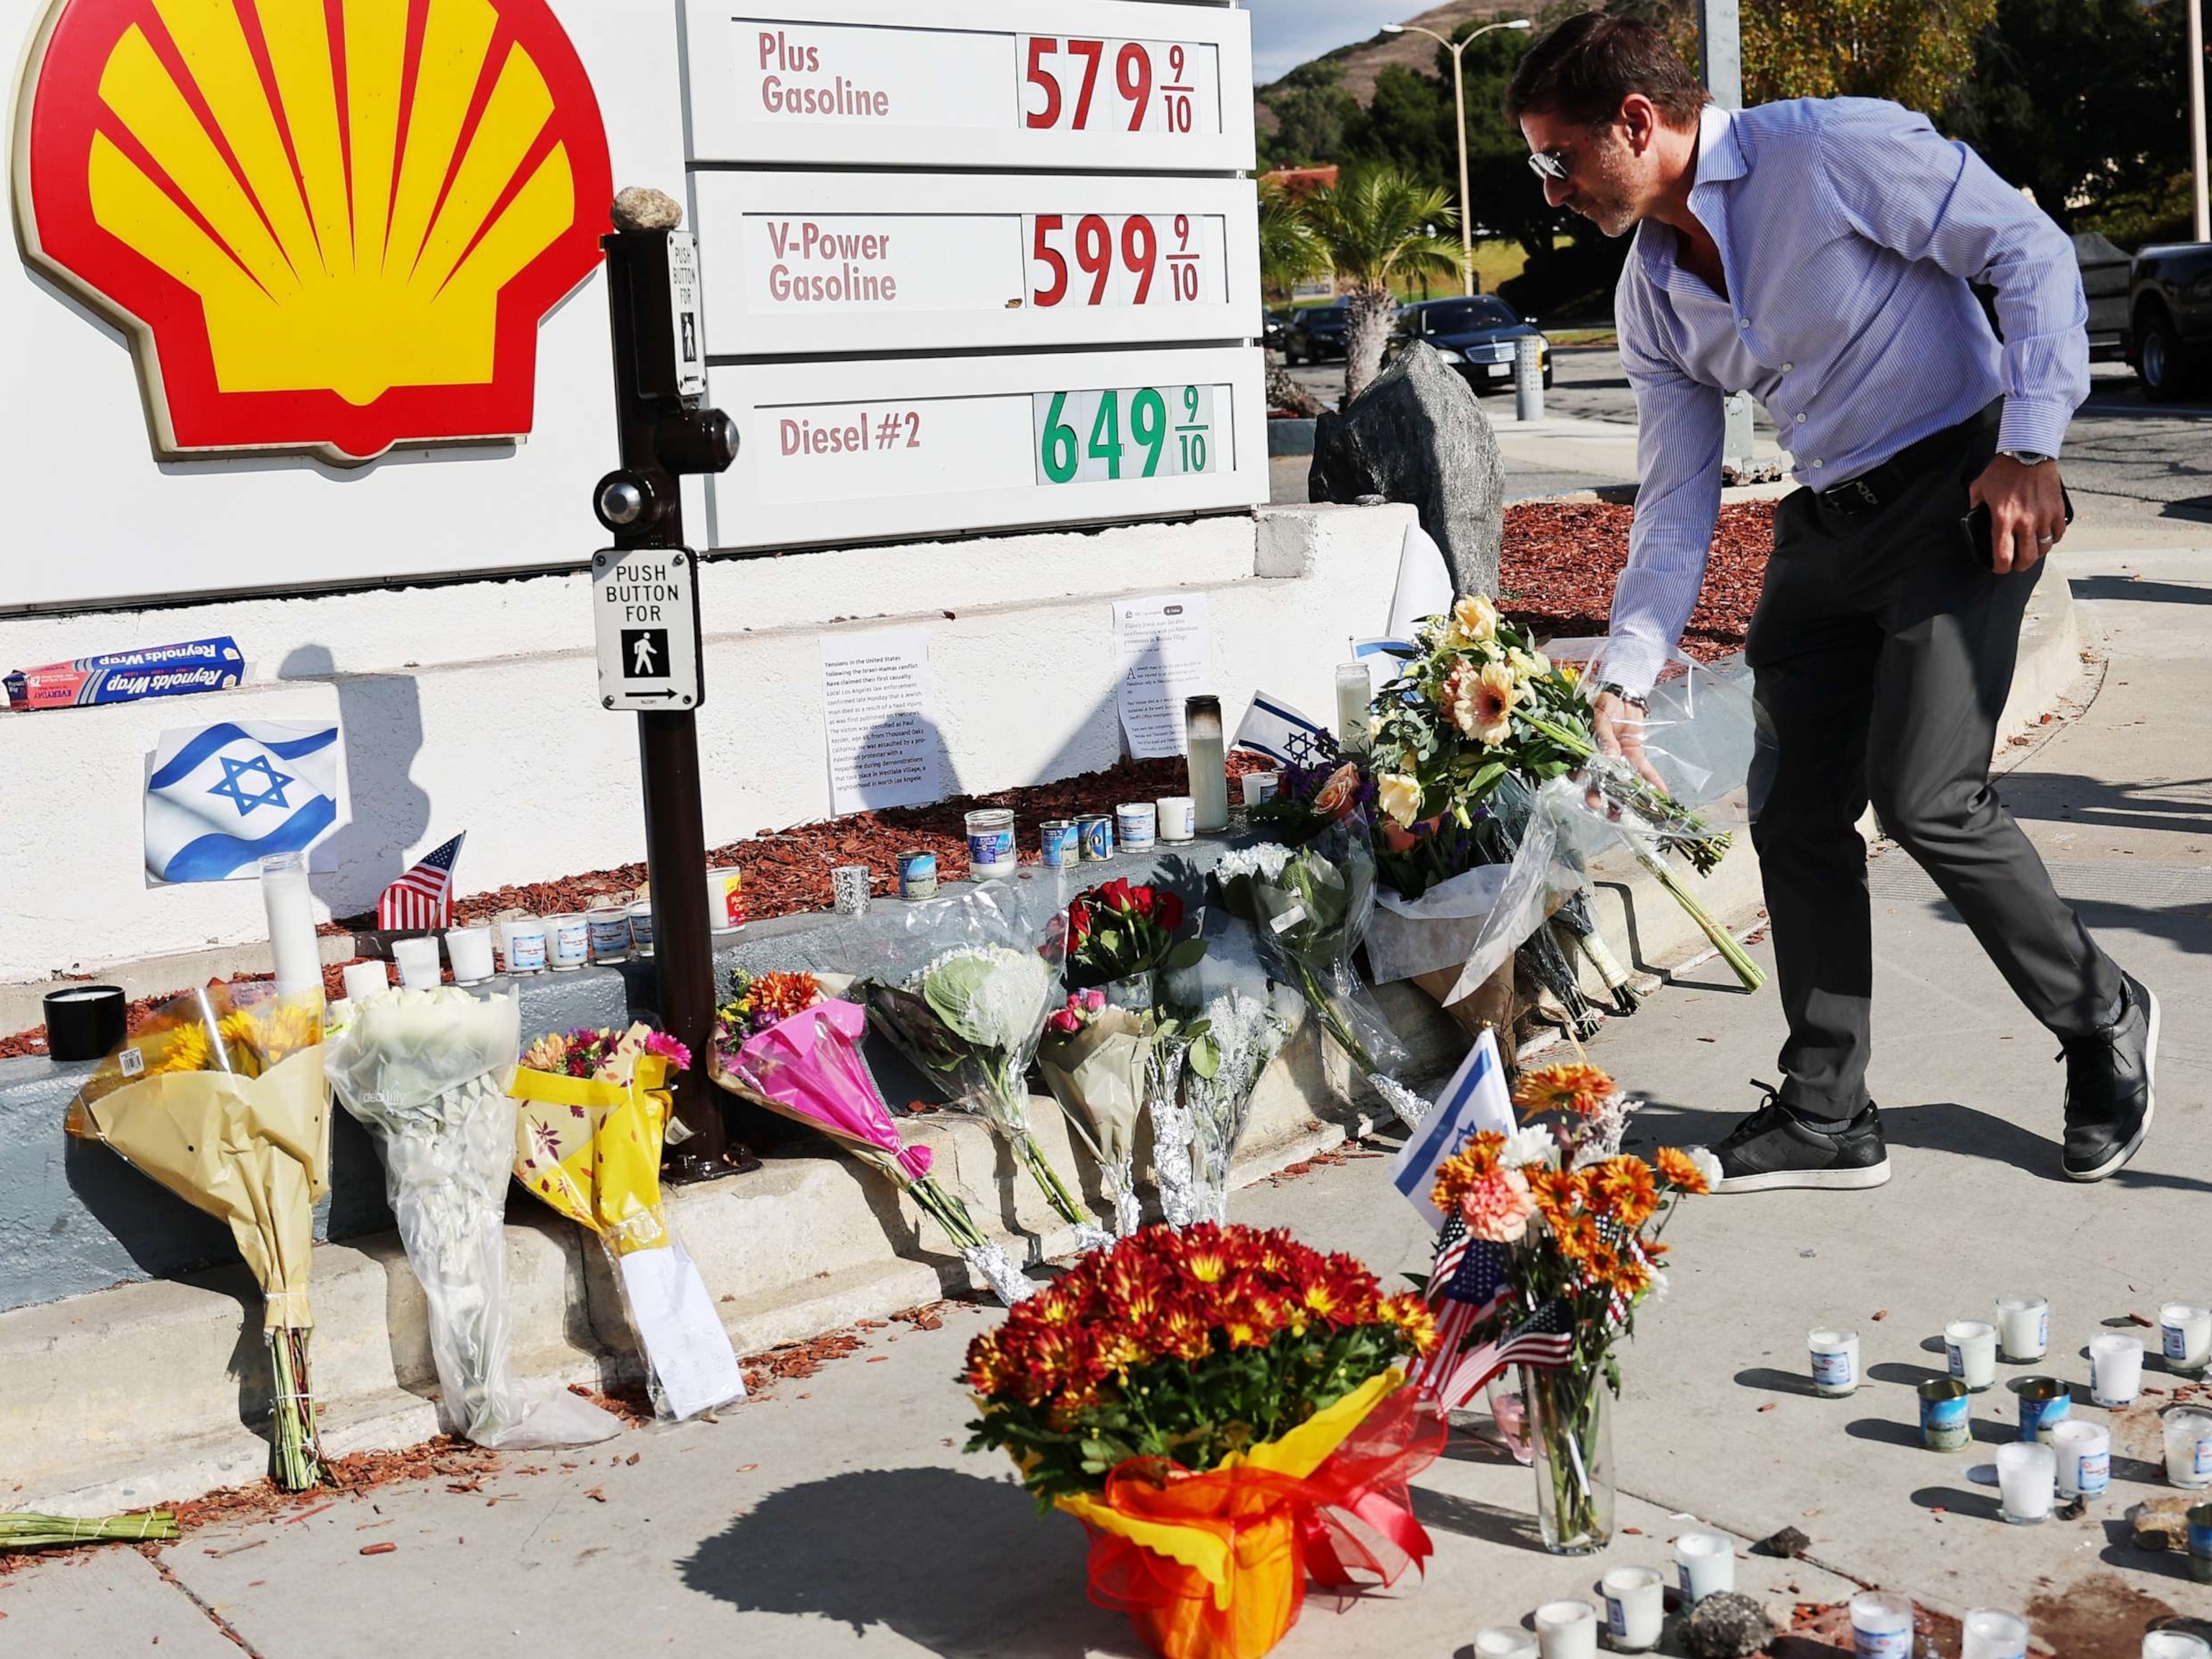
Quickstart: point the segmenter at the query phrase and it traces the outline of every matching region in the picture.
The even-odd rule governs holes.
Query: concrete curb
[[[266,1377],[260,1359],[259,1297],[241,1268],[121,1286],[0,1314],[0,1456],[15,1507],[89,1514],[142,1505],[258,1476],[265,1466]],[[965,1289],[965,1267],[882,1181],[828,1152],[776,1156],[758,1175],[669,1194],[670,1211],[744,1353]],[[314,1258],[315,1380],[332,1451],[416,1443],[436,1428],[423,1299],[393,1234],[319,1247]],[[605,1263],[573,1226],[520,1203],[506,1229],[514,1376],[551,1384],[612,1380],[635,1371],[634,1348]],[[1261,1086],[1235,1181],[1246,1185],[1371,1127],[1376,1115],[1309,1024]],[[933,1148],[939,1174],[1019,1259],[1034,1264],[1067,1251],[1073,1241],[981,1123],[947,1115],[914,1121],[914,1137]],[[1679,969],[1712,953],[1706,938],[1647,873],[1626,859],[1595,868],[1600,922],[1621,959],[1648,972]],[[2030,724],[2079,678],[2081,635],[2067,584],[2048,584],[2031,609],[2005,732]],[[1425,995],[1404,982],[1379,988],[1384,1011],[1413,1051],[1415,1079],[1438,1078],[1464,1053],[1464,1036]],[[1756,854],[1741,836],[1725,860],[1695,890],[1710,912],[1734,928],[1750,925],[1761,898]],[[1059,1110],[1038,1100],[1031,1122],[1054,1165],[1096,1177],[1073,1153]]]

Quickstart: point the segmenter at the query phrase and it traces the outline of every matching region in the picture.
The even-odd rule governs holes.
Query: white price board
[[[1261,322],[1255,185],[1241,179],[714,171],[694,174],[693,185],[705,256],[710,356],[717,360],[838,353],[1085,345],[1255,338]]]
[[[1262,355],[1252,347],[868,362],[719,365],[710,371],[710,398],[737,422],[744,438],[737,464],[708,483],[711,531],[717,548],[763,549],[1133,519],[1258,506],[1268,498]]]
[[[1144,0],[934,0],[925,9],[906,0],[685,0],[686,87],[692,163],[702,165],[757,162],[1226,173],[1250,169],[1255,161],[1249,14]]]

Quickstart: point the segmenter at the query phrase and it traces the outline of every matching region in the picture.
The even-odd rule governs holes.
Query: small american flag
[[[446,927],[451,925],[453,872],[465,832],[434,850],[383,891],[378,905],[378,927],[383,931],[402,931]]]
[[[1438,1342],[1415,1372],[1413,1382],[1440,1394],[1457,1367],[1461,1349],[1470,1332],[1497,1314],[1504,1301],[1506,1253],[1501,1245],[1472,1238],[1459,1215],[1449,1214],[1439,1241],[1429,1286],[1429,1298],[1437,1318]]]
[[[1555,1300],[1547,1304],[1503,1340],[1482,1345],[1461,1355],[1446,1381],[1434,1390],[1441,1405],[1447,1410],[1462,1408],[1491,1379],[1514,1364],[1540,1367],[1564,1365],[1573,1354],[1574,1325],[1571,1307],[1563,1300]]]

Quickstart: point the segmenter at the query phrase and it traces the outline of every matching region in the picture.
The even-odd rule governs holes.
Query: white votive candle
[[[305,854],[295,852],[264,856],[258,864],[272,954],[272,967],[277,991],[282,997],[321,992],[324,984],[313,906]]]
[[[2136,1336],[2110,1333],[2094,1337],[2089,1345],[2093,1401],[2100,1407],[2118,1408],[2132,1405],[2139,1395],[2144,1353],[2143,1343]]]
[[[1949,1323],[1944,1333],[1949,1374],[1965,1382],[1970,1391],[1982,1392],[1994,1386],[1996,1349],[1996,1328],[1988,1322],[1965,1320]]]
[[[1537,1639],[1528,1632],[1514,1627],[1490,1627],[1477,1632],[1472,1649],[1478,1659],[1540,1659]]]
[[[2056,1486],[2061,1498],[2096,1498],[2109,1489],[2111,1475],[2111,1434],[2106,1425],[2069,1418],[2051,1429],[2050,1443],[2057,1457]]]
[[[1996,1461],[2000,1489],[2002,1518],[2014,1524],[2036,1524],[2048,1519],[2053,1507],[2056,1481],[2056,1456],[2052,1446],[2040,1443],[2014,1442],[1998,1447]]]
[[[1598,1621],[1595,1608],[1581,1600],[1564,1600],[1540,1606],[1534,1616],[1540,1659],[1595,1659]]]
[[[349,964],[341,970],[345,998],[357,1005],[368,999],[382,994],[391,988],[388,965],[381,960],[369,960]]]
[[[495,959],[490,927],[484,925],[448,930],[446,935],[446,947],[457,983],[473,984],[489,981],[495,974]]]
[[[2177,1408],[2166,1413],[2163,1425],[2167,1476],[2171,1485],[2186,1490],[2201,1490],[2212,1486],[2212,1413],[2189,1408]]]
[[[1370,708],[1373,695],[1371,678],[1364,661],[1356,660],[1337,665],[1334,678],[1338,732],[1340,748],[1346,756],[1364,751],[1369,746]]]
[[[436,937],[404,939],[392,943],[393,957],[398,965],[402,986],[408,988],[434,988],[441,983],[440,951]]]
[[[1808,1333],[1811,1374],[1817,1392],[1826,1397],[1844,1397],[1854,1394],[1859,1386],[1859,1339],[1856,1332],[1829,1328],[1814,1328]]]
[[[1994,1609],[1977,1609],[1970,1612],[1964,1621],[1961,1659],[2026,1659],[2030,1628],[2027,1620],[2009,1612]]]
[[[1600,1584],[1607,1611],[1607,1631],[1614,1649],[1626,1651],[1644,1651],[1656,1645],[1661,1636],[1664,1616],[1662,1575],[1654,1569],[1639,1566],[1615,1567],[1604,1574]]]
[[[2212,1644],[2188,1632],[2174,1631],[2154,1631],[2144,1635],[2141,1651],[2142,1659],[2212,1659]]]
[[[1998,1297],[1996,1305],[2001,1354],[2008,1361],[2029,1362],[2043,1358],[2048,1348],[2049,1300],[2039,1295],[2017,1294]]]
[[[1692,1531],[1679,1535],[1674,1545],[1681,1601],[1686,1607],[1693,1606],[1711,1595],[1735,1589],[1735,1552],[1733,1540],[1724,1534],[1706,1531]]]
[[[2182,1302],[2166,1304],[2160,1314],[2162,1352],[2168,1370],[2191,1375],[2203,1371],[2212,1358],[2212,1308]]]
[[[1256,806],[1275,799],[1279,792],[1281,775],[1276,771],[1247,773],[1241,778],[1240,784],[1243,803],[1248,808]]]
[[[1912,1659],[1915,1606],[1909,1596],[1895,1591],[1871,1590],[1854,1595],[1850,1602],[1855,1659]]]
[[[1155,800],[1158,839],[1163,842],[1176,844],[1191,842],[1194,837],[1194,803],[1191,796],[1159,797]]]

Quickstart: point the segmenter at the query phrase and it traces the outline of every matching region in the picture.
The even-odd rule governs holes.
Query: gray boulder
[[[1427,344],[1416,343],[1341,412],[1319,416],[1308,489],[1311,501],[1350,504],[1374,495],[1416,507],[1421,526],[1444,551],[1457,592],[1497,595],[1504,507],[1503,469],[1497,439],[1472,390]]]

